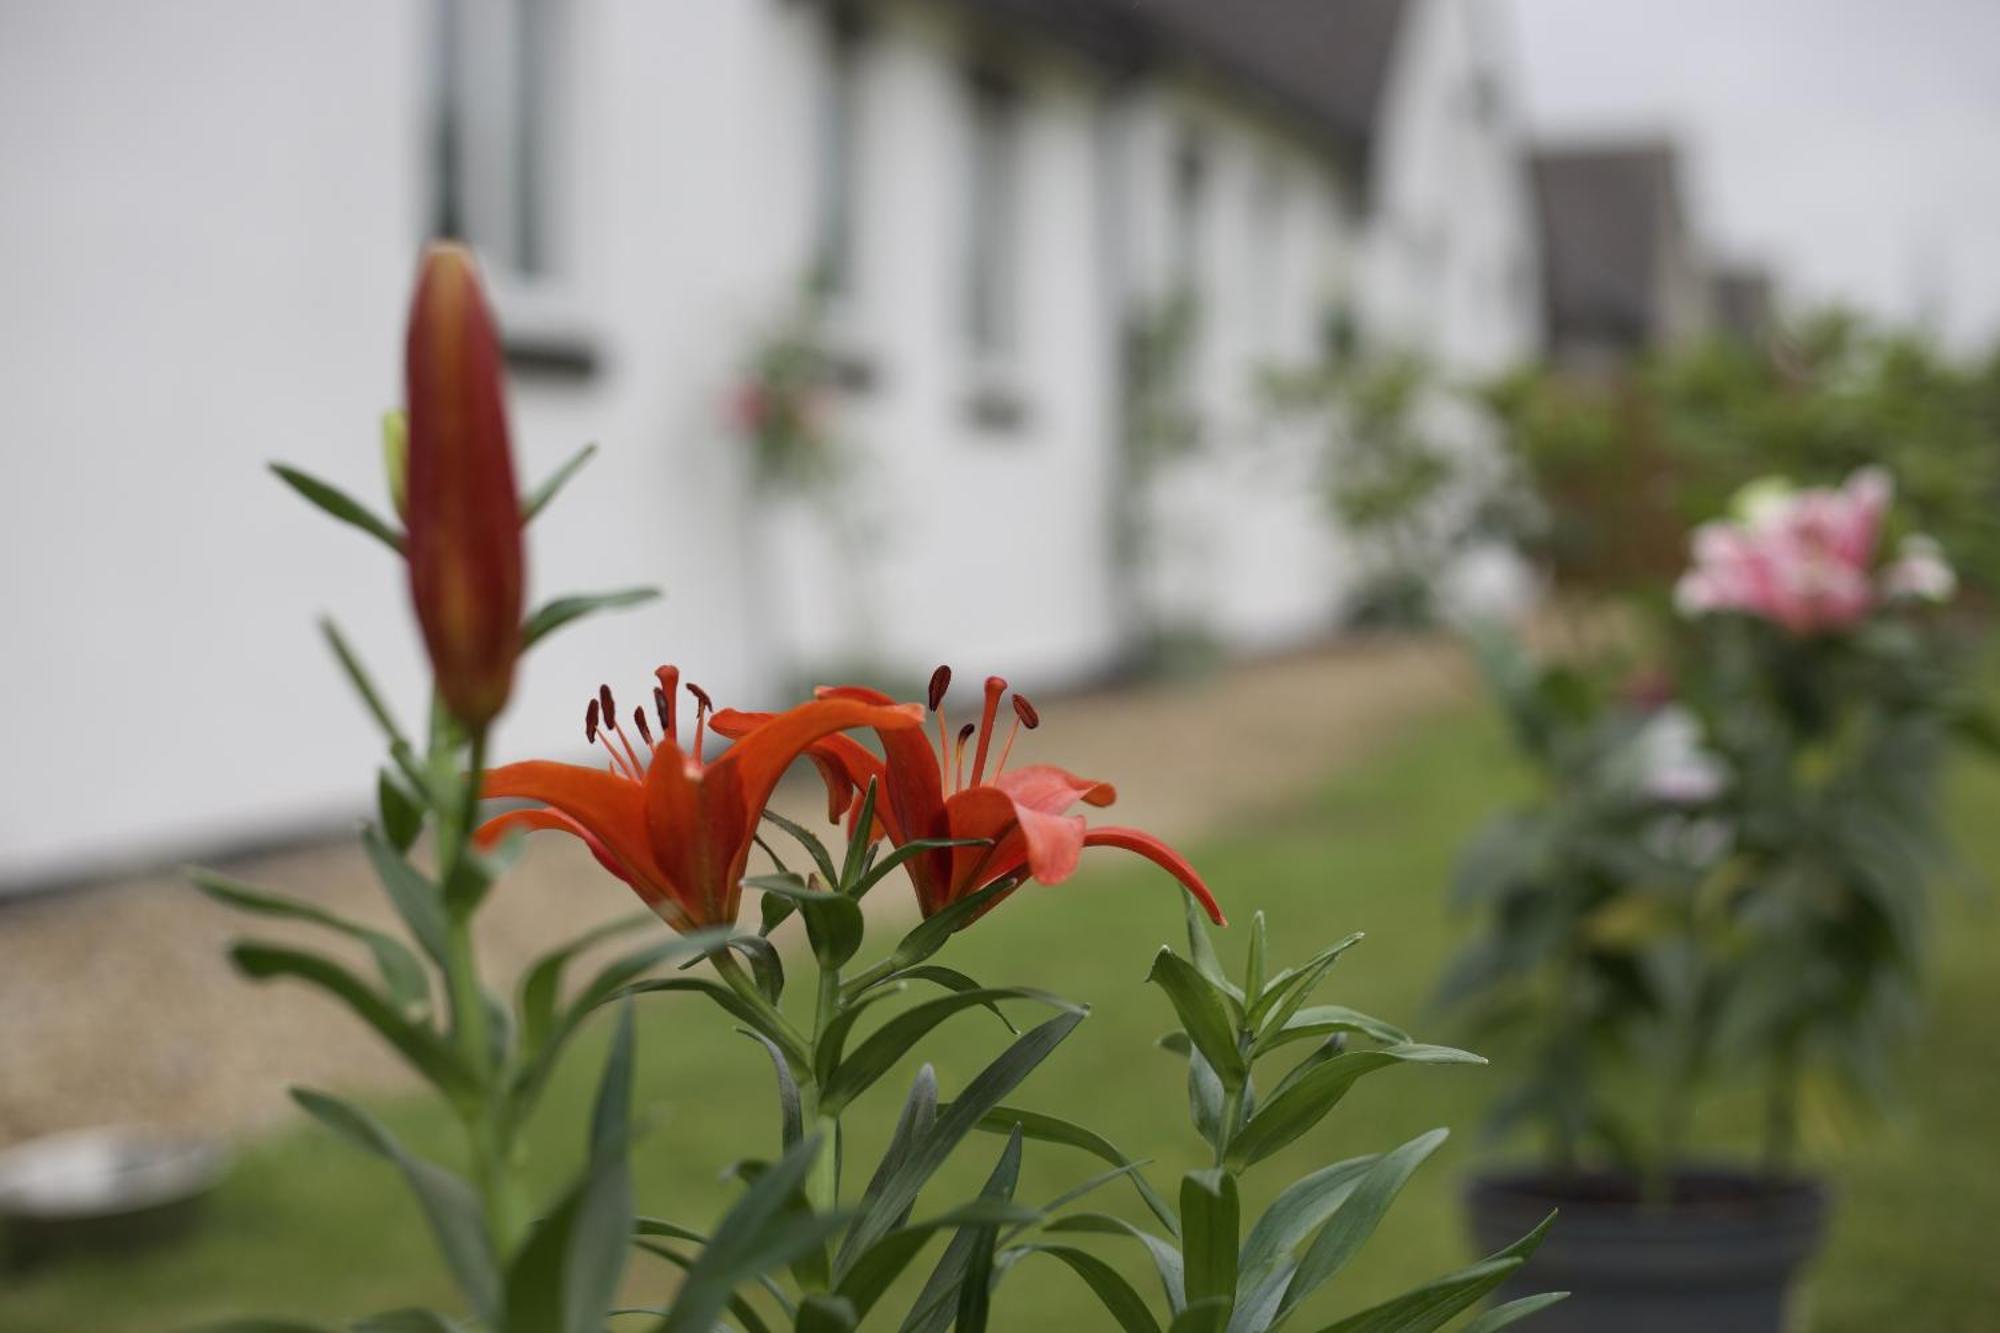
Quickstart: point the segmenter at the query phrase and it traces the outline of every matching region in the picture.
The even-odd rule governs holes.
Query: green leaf
[[[857,1328],[860,1315],[849,1301],[839,1295],[811,1294],[801,1302],[794,1327],[794,1333],[844,1333]]]
[[[1075,1232],[1118,1236],[1136,1240],[1145,1248],[1155,1267],[1170,1313],[1177,1314],[1186,1306],[1184,1259],[1178,1247],[1123,1219],[1103,1213],[1083,1212],[1062,1217],[1048,1224],[1044,1229],[1051,1233]]]
[[[1461,1329],[1459,1333],[1494,1333],[1567,1298],[1569,1292],[1551,1292],[1520,1298],[1490,1309],[1468,1323]]]
[[[827,1023],[813,1051],[813,1067],[816,1079],[823,1082],[830,1077],[842,1057],[848,1035],[869,1007],[902,994],[907,988],[907,983],[899,982],[872,987],[856,998],[843,1003],[835,1017]]]
[[[206,1323],[186,1329],[182,1333],[337,1333],[325,1325],[281,1318],[245,1317]]]
[[[858,901],[895,869],[914,857],[927,851],[965,846],[991,845],[992,839],[959,839],[939,838],[912,840],[896,848],[868,869],[850,891],[850,896]]]
[[[1295,1082],[1276,1091],[1244,1125],[1228,1149],[1228,1164],[1238,1171],[1283,1148],[1318,1123],[1341,1100],[1356,1080],[1376,1070],[1402,1063],[1486,1063],[1482,1058],[1454,1048],[1416,1044],[1340,1054],[1320,1064]]]
[[[1484,1260],[1324,1328],[1319,1333],[1432,1333],[1470,1308],[1521,1266],[1542,1240],[1555,1217],[1551,1214],[1526,1236]]]
[[[934,1070],[927,1064],[920,1068],[901,1110],[890,1141],[864,1191],[861,1207],[863,1213],[868,1212],[880,1198],[896,1172],[934,1128],[938,1113],[937,1087]],[[890,1218],[893,1227],[900,1227],[908,1221],[913,1200]],[[845,1271],[842,1265],[835,1271]]]
[[[340,964],[317,954],[266,943],[242,941],[231,948],[232,961],[247,976],[260,981],[284,975],[310,983],[340,999],[394,1047],[421,1074],[450,1099],[458,1101],[478,1094],[479,1077],[466,1067],[458,1053],[428,1027],[407,1021],[389,999],[372,989]]]
[[[995,1223],[968,1227],[959,1234],[971,1237],[965,1268],[960,1280],[956,1333],[985,1333],[989,1323],[999,1225]],[[982,1191],[982,1200],[999,1205],[1009,1202],[1017,1183],[1023,1140],[1018,1127],[1009,1138],[1000,1159]],[[1029,1221],[1039,1220],[1041,1214],[1034,1210],[1024,1210]]]
[[[1246,965],[1245,992],[1246,1004],[1254,1004],[1260,996],[1264,986],[1267,955],[1267,929],[1264,913],[1260,910],[1253,913]]]
[[[763,818],[785,831],[809,853],[824,882],[830,886],[840,883],[838,871],[825,844],[815,835],[802,825],[774,811],[767,809],[762,812]]]
[[[305,499],[335,519],[350,525],[375,538],[400,556],[406,552],[403,534],[363,504],[338,488],[303,471],[286,465],[273,463],[270,467],[274,474]]]
[[[1071,1246],[1040,1243],[1016,1247],[1016,1252],[1024,1254],[1044,1254],[1061,1261],[1085,1281],[1124,1333],[1160,1333],[1160,1326],[1147,1307],[1143,1299],[1115,1269],[1091,1253]]]
[[[760,993],[775,1006],[781,1000],[785,985],[785,974],[781,956],[776,948],[762,935],[734,935],[728,941],[728,946],[743,955],[750,966]],[[694,966],[692,961],[682,966]]]
[[[410,1155],[384,1126],[364,1111],[335,1097],[302,1088],[291,1089],[291,1095],[303,1110],[347,1141],[395,1165],[416,1197],[446,1263],[479,1319],[496,1326],[500,1320],[501,1276],[488,1239],[478,1196],[464,1180],[441,1168]]]
[[[633,1228],[632,1187],[628,1157],[634,1057],[634,1031],[631,1005],[622,1006],[593,1109],[587,1163],[580,1179],[531,1233],[507,1273],[507,1324],[512,1328],[547,1330],[551,1333],[594,1333],[602,1328],[603,1312],[613,1304],[624,1272]]]
[[[968,1333],[953,1298],[971,1273],[990,1286],[994,1279],[994,1258],[990,1228],[966,1226],[958,1229],[919,1293],[901,1327],[901,1333],[943,1333],[959,1317],[959,1333]],[[981,1201],[1003,1204],[1010,1203],[1017,1185],[1021,1152],[1021,1135],[1015,1131],[978,1195]],[[1046,1215],[1046,1210],[1030,1210],[1035,1219]]]
[[[1444,1143],[1449,1131],[1438,1129],[1418,1137],[1379,1157],[1363,1174],[1301,1258],[1280,1305],[1280,1313],[1289,1311],[1342,1270],[1376,1229],[1396,1197],[1416,1168]]]
[[[747,877],[743,884],[788,899],[805,918],[809,940],[821,967],[829,970],[839,968],[852,958],[861,945],[865,928],[860,907],[854,899],[825,888],[814,887],[788,875]]]
[[[1247,1024],[1252,1030],[1260,1032],[1273,1027],[1282,1027],[1305,1003],[1339,957],[1366,936],[1356,932],[1295,969],[1288,969],[1272,979],[1251,1009]]]
[[[884,976],[850,991],[849,999],[867,988],[927,960],[945,945],[958,928],[999,897],[1016,887],[1012,879],[999,881],[949,905],[921,922],[904,936],[884,962],[875,966]]]
[[[434,883],[415,869],[376,829],[363,829],[362,837],[364,848],[387,896],[413,937],[428,955],[442,968],[446,967],[448,927],[441,895]]]
[[[853,1304],[859,1316],[864,1318],[936,1232],[963,1228],[986,1229],[1038,1219],[1038,1212],[1003,1200],[983,1199],[957,1207],[937,1217],[901,1226],[870,1247],[845,1269],[834,1290]]]
[[[190,869],[190,878],[209,898],[247,913],[311,923],[354,939],[367,947],[387,989],[389,1001],[404,1019],[418,1019],[429,1013],[430,980],[420,961],[399,941],[379,931],[366,927],[306,902],[269,893],[241,882],[198,867]]]
[[[1177,1315],[1170,1326],[1169,1333],[1224,1333],[1231,1310],[1230,1302],[1224,1297],[1210,1297],[1191,1304]]]
[[[884,983],[908,980],[920,980],[932,982],[948,990],[961,993],[983,989],[982,984],[963,972],[942,965],[926,964],[904,969],[883,979]],[[996,1003],[988,1002],[984,1006],[999,1020],[1009,1033],[1017,1035],[1019,1030]]]
[[[522,521],[524,525],[531,522],[544,510],[569,482],[596,454],[598,446],[591,442],[575,452],[525,498],[523,504]]]
[[[1006,1106],[995,1106],[982,1117],[977,1128],[984,1132],[1006,1134],[1018,1126],[1026,1138],[1082,1150],[1111,1165],[1132,1170],[1132,1181],[1143,1202],[1171,1236],[1178,1239],[1181,1233],[1180,1220],[1167,1202],[1136,1169],[1138,1163],[1096,1132],[1053,1115]]]
[[[382,829],[398,853],[407,853],[422,831],[425,818],[425,807],[419,798],[411,793],[401,780],[388,768],[378,772],[377,807]]]
[[[570,1013],[581,1016],[619,994],[629,983],[662,966],[681,959],[705,957],[725,946],[730,938],[727,927],[712,927],[683,935],[675,935],[642,946],[617,957],[600,969],[578,993],[570,1006]]]
[[[1240,1089],[1246,1081],[1249,1069],[1240,1048],[1229,996],[1200,970],[1162,946],[1146,979],[1165,991],[1194,1047],[1201,1052],[1227,1089]]]
[[[522,627],[522,649],[526,650],[557,630],[576,620],[600,611],[623,608],[648,602],[660,596],[658,590],[650,587],[635,587],[599,593],[569,595],[554,599],[537,608],[528,618]]]
[[[1196,1130],[1211,1148],[1220,1151],[1238,1126],[1233,1124],[1226,1127],[1222,1123],[1226,1102],[1225,1090],[1207,1059],[1187,1042],[1189,1114]],[[1185,1041],[1186,1033],[1177,1034]]]
[[[1192,966],[1232,1003],[1229,1010],[1233,1021],[1244,1014],[1245,995],[1229,979],[1214,951],[1209,932],[1209,923],[1191,895],[1183,894],[1182,899]]]
[[[1242,1250],[1240,1290],[1245,1293],[1240,1303],[1248,1304],[1258,1287],[1287,1264],[1296,1248],[1345,1201],[1379,1156],[1373,1154],[1341,1161],[1315,1171],[1285,1188],[1254,1224]],[[1270,1295],[1273,1311],[1282,1292],[1281,1286]]]
[[[1336,1034],[1355,1034],[1389,1045],[1415,1044],[1409,1034],[1391,1024],[1343,1006],[1324,1005],[1300,1009],[1291,1015],[1281,1024],[1267,1025],[1253,1044],[1253,1058],[1297,1041],[1320,1038]]]
[[[875,778],[871,777],[863,795],[859,809],[850,826],[856,833],[849,839],[839,878],[835,883],[837,890],[852,896],[864,873],[864,866],[871,843],[870,834],[874,827],[875,813],[879,784]]]
[[[581,954],[609,939],[658,922],[659,918],[648,911],[618,918],[598,926],[537,957],[526,970],[518,987],[517,1006],[524,1049],[532,1053],[545,1042],[556,1022],[563,973],[571,961]]]
[[[408,741],[399,725],[388,709],[370,675],[332,620],[324,617],[320,622],[321,631],[346,676],[383,733],[393,752],[399,754],[399,765],[404,767],[406,774],[414,775],[414,765]]]
[[[1190,1307],[1215,1296],[1232,1302],[1236,1291],[1240,1209],[1235,1178],[1219,1168],[1189,1172],[1184,1176],[1180,1195],[1186,1296]]]
[[[731,1294],[726,1308],[742,1327],[744,1333],[771,1333],[770,1327],[747,1300],[741,1294]],[[695,1257],[664,1244],[648,1240],[638,1240],[633,1243],[641,1252],[651,1254],[666,1261],[684,1273],[694,1267]],[[609,1309],[607,1315],[638,1314],[665,1316],[671,1314],[671,1309],[651,1307]],[[789,1317],[793,1312],[789,1301],[781,1301]],[[767,1291],[776,1287],[764,1278]]]
[[[818,1134],[807,1137],[759,1176],[726,1214],[686,1278],[659,1333],[711,1333],[737,1287],[821,1247],[848,1220],[844,1214],[799,1213],[794,1203],[824,1144]]]
[[[915,1006],[897,1015],[868,1037],[862,1044],[838,1063],[824,1083],[821,1098],[822,1114],[837,1116],[857,1096],[882,1077],[935,1027],[960,1011],[1005,999],[1031,999],[1065,1012],[1082,1014],[1083,1008],[1053,994],[1029,988],[1006,987],[949,994]]]
[[[739,1032],[762,1045],[773,1062],[778,1087],[781,1115],[781,1143],[787,1150],[796,1145],[803,1137],[802,1103],[798,1084],[782,1049],[763,1034],[749,1028],[738,1028]]]
[[[970,1081],[960,1096],[943,1111],[928,1132],[914,1142],[883,1183],[880,1192],[864,1205],[842,1244],[842,1263],[864,1251],[897,1225],[896,1219],[906,1215],[922,1187],[967,1133],[1060,1044],[1086,1015],[1082,1011],[1060,1014],[1026,1033]]]
[[[631,979],[673,959],[690,954],[706,954],[721,946],[728,938],[727,928],[715,928],[674,937],[627,954],[606,965],[557,1016],[536,1046],[526,1048],[531,1053],[514,1078],[511,1095],[517,1112],[530,1107],[553,1071],[563,1050],[591,1012],[614,1000],[660,991],[700,991],[737,1018],[762,1031],[768,1016],[752,1008],[725,985],[700,979],[658,979],[633,984]]]

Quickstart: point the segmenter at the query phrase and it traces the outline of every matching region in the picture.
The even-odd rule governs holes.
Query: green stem
[[[1238,1087],[1225,1087],[1223,1103],[1221,1109],[1213,1165],[1218,1168],[1223,1166],[1229,1145],[1234,1136],[1243,1103],[1243,1088]]]
[[[721,949],[710,957],[719,977],[750,1007],[756,1011],[765,1026],[765,1034],[778,1044],[792,1064],[795,1076],[803,1083],[811,1077],[811,1047],[803,1036],[763,994],[728,949]]]
[[[453,1038],[467,1067],[477,1072],[480,1091],[476,1100],[469,1099],[459,1106],[489,1239],[497,1255],[509,1255],[522,1232],[524,1217],[513,1171],[513,1130],[508,1101],[508,1081],[496,1067],[484,994],[479,979],[471,910],[448,909],[445,968]],[[471,737],[467,773],[450,809],[439,812],[440,886],[453,884],[472,848],[471,836],[484,769],[485,737],[483,732]]]

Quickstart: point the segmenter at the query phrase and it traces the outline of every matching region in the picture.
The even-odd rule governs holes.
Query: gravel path
[[[251,927],[259,936],[325,938],[252,921],[212,904],[170,871],[0,907],[0,1145],[82,1124],[139,1121],[241,1129],[284,1113],[286,1085],[382,1086],[406,1077],[369,1031],[333,1003],[295,983],[254,987],[235,976],[221,957],[228,940]],[[1185,841],[1242,814],[1273,809],[1303,796],[1317,779],[1371,755],[1414,719],[1467,691],[1468,671],[1453,650],[1428,640],[1378,640],[1230,668],[1199,682],[1051,700],[1042,708],[1043,727],[1016,747],[1017,762],[1051,761],[1119,785],[1116,819]],[[632,899],[570,839],[540,836],[482,915],[480,944],[490,977],[511,979],[525,958],[591,923],[632,910]],[[298,849],[225,866],[229,872],[365,921],[392,922],[357,846]],[[788,785],[779,804],[802,819],[823,816],[816,785]],[[907,908],[906,896],[884,891],[872,900]]]

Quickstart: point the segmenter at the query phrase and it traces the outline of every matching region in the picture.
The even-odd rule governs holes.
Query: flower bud
[[[468,728],[482,729],[506,704],[520,642],[524,579],[520,505],[511,461],[498,338],[471,253],[458,244],[436,243],[427,248],[411,313],[406,350],[407,454],[406,520],[412,596],[440,693],[451,713]]]
[[[408,516],[407,486],[408,472],[408,429],[407,414],[399,409],[384,413],[381,423],[381,439],[385,480],[395,513],[406,523]]]

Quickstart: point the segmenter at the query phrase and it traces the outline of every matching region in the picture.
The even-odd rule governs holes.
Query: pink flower
[[[1883,524],[1894,489],[1889,476],[1879,468],[1857,470],[1840,489],[1789,490],[1767,484],[1760,486],[1737,520],[1706,523],[1693,536],[1693,565],[1676,586],[1675,602],[1684,615],[1737,611],[1768,620],[1801,637],[1849,630],[1873,612],[1881,597],[1873,572]]]

